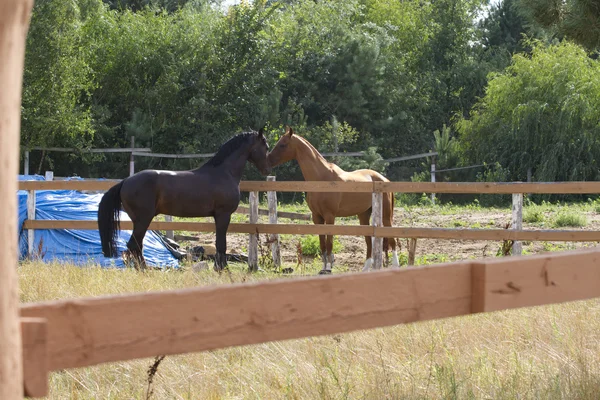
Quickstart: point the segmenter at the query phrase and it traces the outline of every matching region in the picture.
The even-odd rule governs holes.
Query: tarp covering
[[[98,230],[81,230],[58,229],[54,230],[35,230],[34,251],[43,261],[67,263],[79,265],[87,265],[98,264],[104,267],[125,267],[120,254],[127,249],[126,245],[131,235],[131,231],[125,230],[120,230],[117,245],[119,254],[118,258],[107,258],[102,255],[100,238]],[[98,205],[103,194],[87,194],[76,191],[64,190],[45,190],[36,192],[36,220],[97,220]],[[148,266],[161,268],[168,267],[175,268],[179,267],[179,262],[167,248],[158,234],[152,231],[148,231],[144,239],[143,253]],[[23,223],[27,218],[27,191],[18,191],[19,212],[18,217],[20,259],[27,258],[28,240],[27,230],[23,230]],[[29,176],[19,175],[19,180],[45,180],[39,175]],[[121,210],[121,222],[130,220],[127,214]]]

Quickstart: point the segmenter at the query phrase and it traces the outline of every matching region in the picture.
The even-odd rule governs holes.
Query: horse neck
[[[215,168],[221,168],[230,172],[231,175],[239,181],[240,180],[245,166],[248,160],[250,153],[250,145],[246,146],[243,146],[233,151],[222,163]]]
[[[304,138],[296,137],[296,159],[299,165],[305,180],[310,181],[330,180],[335,174],[331,167],[330,163],[326,161],[324,157],[306,140]]]

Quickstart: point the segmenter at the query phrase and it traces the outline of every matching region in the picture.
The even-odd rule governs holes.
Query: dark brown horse
[[[266,176],[271,169],[267,159],[268,146],[261,128],[259,132],[247,132],[239,134],[223,144],[215,155],[202,166],[194,170],[184,171],[144,170],[130,176],[108,190],[101,199],[98,211],[98,222],[103,254],[107,257],[117,257],[117,248],[115,242],[119,228],[119,213],[122,206],[133,222],[133,233],[127,244],[129,251],[141,268],[145,269],[145,260],[143,256],[143,239],[154,216],[161,214],[183,217],[213,217],[216,225],[216,245],[215,270],[220,271],[227,266],[226,253],[226,235],[232,213],[237,209],[240,199],[239,183],[247,160],[251,162]]]

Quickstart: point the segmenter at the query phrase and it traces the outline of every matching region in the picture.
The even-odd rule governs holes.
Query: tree
[[[523,55],[513,55],[513,63],[502,73],[493,74],[485,96],[474,106],[470,119],[462,118],[457,124],[465,159],[473,163],[499,163],[506,169],[511,180],[526,180],[528,169],[532,170],[535,181],[597,180],[599,176],[598,163],[600,159],[600,127],[597,122],[600,118],[600,62],[590,59],[583,48],[567,42],[550,46],[537,42],[530,57]]]
[[[596,0],[519,0],[519,5],[530,19],[534,22],[554,33],[559,38],[565,37],[578,43],[590,50],[596,50],[600,49],[600,9]]]

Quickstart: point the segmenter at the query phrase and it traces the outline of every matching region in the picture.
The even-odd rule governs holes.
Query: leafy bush
[[[542,210],[537,207],[533,207],[525,210],[523,217],[523,221],[529,223],[538,223],[543,222],[545,218],[543,213]]]
[[[567,212],[559,214],[554,221],[553,226],[558,228],[561,227],[582,227],[587,225],[587,220],[584,215]]]

